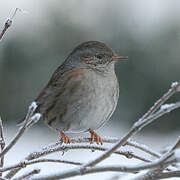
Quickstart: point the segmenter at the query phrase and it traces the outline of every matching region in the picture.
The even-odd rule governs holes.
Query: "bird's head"
[[[115,54],[111,48],[110,48],[105,44],[101,42],[95,41],[88,41],[81,44],[74,49],[68,58],[71,63],[72,64],[76,64],[74,65],[88,67],[93,69],[102,70],[109,70],[107,69],[113,66],[114,68],[114,62],[118,60],[127,59],[127,56],[119,56],[115,55]]]

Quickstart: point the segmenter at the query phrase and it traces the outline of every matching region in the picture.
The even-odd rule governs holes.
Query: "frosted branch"
[[[34,152],[28,155],[25,159],[25,160],[13,165],[7,166],[1,169],[0,168],[0,172],[2,172],[12,170],[6,175],[6,179],[7,177],[9,178],[13,176],[19,171],[23,168],[24,168],[28,165],[29,165],[42,162],[56,162],[70,164],[78,165],[82,165],[82,163],[64,160],[55,160],[43,159],[33,160],[40,157],[51,154],[52,153],[58,152],[60,151],[65,152],[68,150],[73,150],[82,149],[93,150],[104,151],[108,149],[105,147],[100,146],[96,145],[88,145],[76,144],[78,145],[70,144],[64,144],[62,145],[54,146],[50,148],[48,146],[48,148],[46,147],[39,151]],[[129,159],[133,158],[146,162],[151,162],[151,160],[148,160],[148,159],[134,154],[133,152],[129,151],[116,151],[113,153],[117,154],[122,155]]]
[[[13,19],[17,13],[18,11],[22,12],[22,10],[18,8],[16,8],[12,16],[10,17],[12,18],[8,18],[5,23],[2,31],[0,34],[0,42],[2,39],[9,27],[11,27],[13,20]]]
[[[27,173],[24,174],[24,175],[17,177],[19,178],[15,178],[12,180],[23,180],[31,178],[31,176],[36,175],[34,174],[39,174],[40,173],[40,169],[35,169]]]
[[[29,107],[28,112],[26,116],[22,126],[20,127],[18,132],[8,145],[6,146],[0,154],[0,157],[3,157],[16,143],[23,134],[27,128],[28,123],[32,122],[30,121],[35,121],[40,120],[36,117],[40,118],[40,116],[32,116],[37,106],[35,102],[33,102]],[[34,117],[37,119],[32,119],[34,118],[32,117]]]
[[[160,153],[156,152],[146,145],[145,145],[141,143],[136,142],[132,140],[128,140],[124,145],[125,146],[130,146],[140,150],[148,154],[157,158],[158,158],[162,155]],[[87,137],[79,137],[75,138],[71,138],[71,142],[72,144],[79,143],[89,143],[91,139]],[[109,143],[113,144],[118,142],[120,139],[112,137],[106,137],[102,138],[102,139],[104,143]],[[46,149],[52,148],[58,145],[61,145],[61,142],[59,141],[46,147],[43,148]],[[98,145],[97,147],[99,147]]]

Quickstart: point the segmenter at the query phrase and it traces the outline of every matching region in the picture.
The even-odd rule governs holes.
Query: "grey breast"
[[[119,93],[119,86],[115,74],[106,77],[96,73],[92,70],[86,69],[85,77],[81,80],[81,86],[79,89],[75,86],[74,90],[70,92],[68,97],[66,100],[67,105],[66,112],[63,116],[59,117],[58,121],[55,121],[53,126],[59,130],[62,130],[70,132],[83,132],[89,129],[95,130],[102,126],[107,120],[109,120],[115,109],[117,104]],[[59,101],[60,105],[62,102],[62,98],[60,98]],[[79,84],[78,81],[75,83]]]
[[[78,132],[83,132],[89,129],[95,130],[102,126],[107,120],[109,120],[116,107],[118,99],[119,93],[119,87],[116,76],[113,72],[111,75],[106,76],[102,76],[102,74],[95,73],[92,69],[82,69],[82,73],[81,70],[74,72],[79,76],[73,76],[71,70],[70,73],[66,73],[62,76],[59,81],[59,85],[56,91],[53,86],[53,92],[51,92],[51,87],[46,88],[46,97],[43,99],[46,99],[46,105],[42,106],[41,108],[44,113],[44,118],[46,123],[51,127],[59,131]],[[86,71],[85,74],[83,71]]]

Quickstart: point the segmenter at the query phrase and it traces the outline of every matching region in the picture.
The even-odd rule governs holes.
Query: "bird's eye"
[[[96,58],[101,59],[103,58],[103,55],[102,54],[98,54],[97,56],[96,54]]]

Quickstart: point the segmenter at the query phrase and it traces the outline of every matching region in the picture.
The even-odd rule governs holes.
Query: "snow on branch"
[[[39,174],[40,173],[40,169],[33,169],[35,170],[31,170],[31,171],[26,173],[26,174],[23,175],[13,179],[14,180],[26,180],[30,178],[32,176],[36,174]]]
[[[2,157],[16,144],[19,139],[23,134],[28,127],[29,123],[33,122],[37,122],[40,118],[39,112],[37,116],[36,113],[33,117],[33,114],[36,108],[37,107],[35,102],[33,102],[30,106],[27,114],[24,121],[22,126],[19,129],[16,135],[15,136],[5,148],[1,151],[0,156],[1,157]]]
[[[9,27],[11,27],[11,26],[13,22],[13,20],[16,15],[18,11],[24,13],[25,13],[27,12],[19,8],[16,8],[12,16],[5,21],[4,26],[1,33],[0,34],[0,42],[2,39]]]
[[[1,32],[0,33],[0,43],[1,41],[8,29],[8,28],[12,26],[13,20],[17,13],[17,12],[26,13],[28,12],[19,8],[16,8],[12,16],[5,21],[4,26]]]

